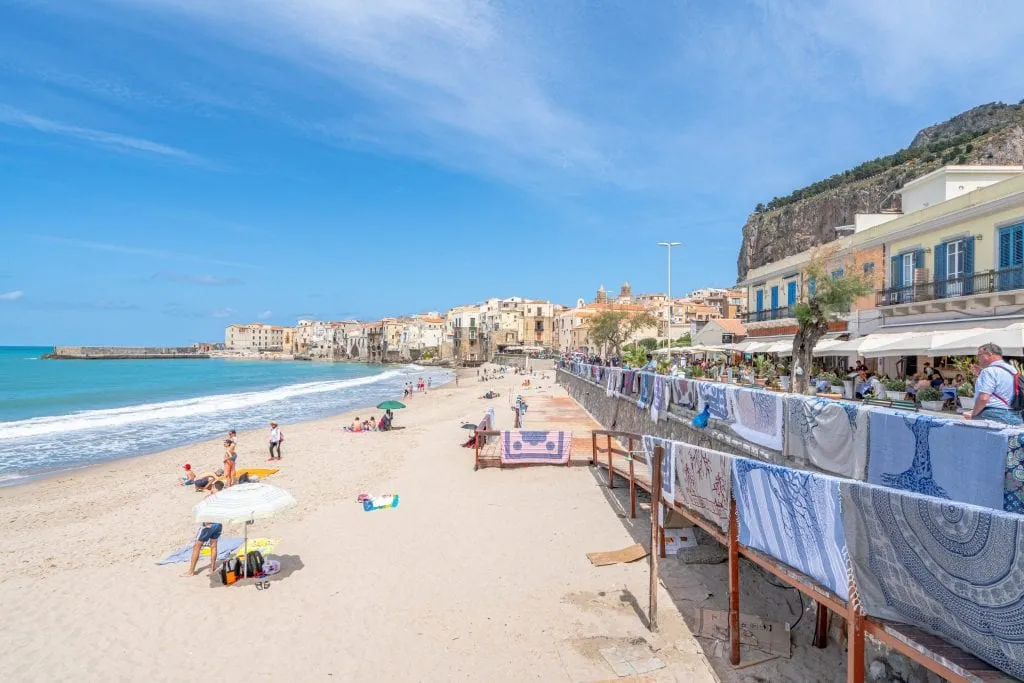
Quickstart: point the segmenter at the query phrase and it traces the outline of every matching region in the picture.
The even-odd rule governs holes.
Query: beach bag
[[[705,407],[703,411],[694,416],[691,423],[693,427],[700,428],[706,428],[708,425],[710,417],[710,411],[708,407]]]
[[[221,569],[221,580],[224,585],[230,585],[238,581],[242,577],[241,564],[239,558],[232,558],[223,562]]]
[[[995,367],[1011,374],[1013,377],[1014,392],[1011,400],[1006,401],[1009,405],[1009,409],[1015,412],[1020,413],[1024,412],[1024,380],[1019,373],[1013,372],[1007,368],[996,364]],[[1003,397],[999,396],[1000,399],[1007,400]]]
[[[245,561],[246,563],[246,575],[250,577],[257,576],[263,572],[264,559],[262,555],[259,551],[254,550],[247,553]]]

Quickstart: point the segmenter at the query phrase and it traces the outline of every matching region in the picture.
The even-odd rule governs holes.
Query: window
[[[964,273],[964,240],[957,240],[946,244],[946,279],[956,279],[962,277]]]
[[[873,273],[875,268],[874,262],[868,262],[863,264],[863,272],[865,275],[869,275]]]
[[[814,296],[816,293],[816,279],[811,277],[808,281],[807,289],[809,296]]]
[[[844,274],[844,270],[841,268],[831,272],[831,278],[833,279],[837,279],[842,278]]]
[[[914,278],[914,254],[911,252],[902,255],[902,277],[900,281],[900,286],[908,286],[913,284]]]

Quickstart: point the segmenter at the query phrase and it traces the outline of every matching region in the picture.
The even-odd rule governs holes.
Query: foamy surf
[[[395,370],[389,370],[377,375],[350,379],[294,384],[266,390],[215,395],[119,408],[84,411],[68,415],[43,417],[4,423],[0,423],[0,440],[59,434],[83,430],[122,426],[136,423],[189,417],[242,409],[305,395],[335,391],[382,382],[403,374]]]

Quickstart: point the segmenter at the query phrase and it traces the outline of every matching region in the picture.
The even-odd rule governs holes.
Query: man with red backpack
[[[984,419],[1012,425],[1024,424],[1020,413],[1024,408],[1024,384],[1018,372],[1008,363],[1002,359],[1002,348],[989,342],[978,349],[978,361],[980,372],[975,368],[977,379],[975,383],[975,403],[973,411],[963,413],[964,419]]]

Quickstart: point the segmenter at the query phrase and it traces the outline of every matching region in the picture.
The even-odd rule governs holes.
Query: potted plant
[[[975,388],[973,383],[966,379],[957,389],[957,393],[960,406],[964,411],[969,411],[974,409],[975,401]]]
[[[906,394],[906,384],[904,380],[889,378],[885,378],[881,380],[886,390],[886,397],[890,400],[903,400]]]
[[[923,408],[927,410],[936,411],[941,411],[944,403],[941,391],[934,387],[928,387],[917,392],[917,398]]]
[[[843,391],[843,385],[842,380],[838,375],[833,372],[824,372],[817,376],[819,380],[827,381],[830,386],[830,392],[836,394],[842,395]]]
[[[785,359],[776,366],[776,373],[782,390],[787,392],[791,390],[791,386],[790,363],[789,359]]]

